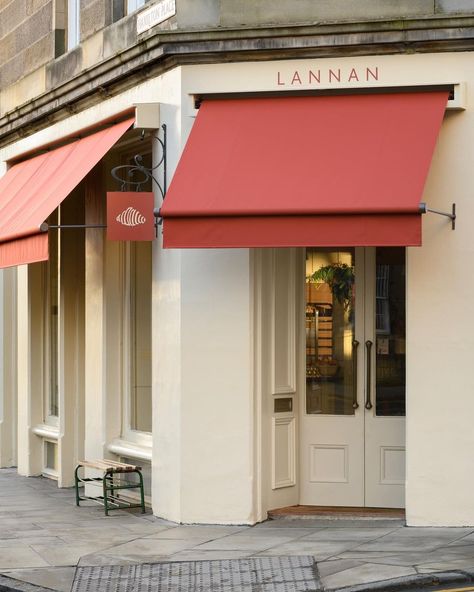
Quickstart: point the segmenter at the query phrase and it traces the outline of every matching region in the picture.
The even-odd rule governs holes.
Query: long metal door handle
[[[365,408],[368,410],[372,409],[373,406],[371,400],[371,350],[373,342],[368,339],[365,343],[366,349],[366,370],[367,374],[366,387],[366,397]]]
[[[357,375],[357,370],[358,366],[357,359],[357,354],[359,343],[357,340],[352,340],[352,352],[353,374],[353,400],[352,405],[353,409],[357,409],[359,406],[357,398],[357,390],[358,386]]]

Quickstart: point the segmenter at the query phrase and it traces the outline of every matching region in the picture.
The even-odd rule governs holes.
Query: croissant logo
[[[132,227],[145,223],[146,219],[139,211],[134,208],[130,206],[123,211],[116,217],[116,221],[120,223],[125,226]]]

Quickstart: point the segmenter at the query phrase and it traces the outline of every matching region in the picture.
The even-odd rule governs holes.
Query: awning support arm
[[[452,209],[451,213],[439,211],[439,210],[429,208],[425,202],[420,202],[420,211],[422,214],[427,213],[435,213],[435,214],[447,217],[451,219],[452,226],[452,230],[455,230],[456,210],[456,205],[454,202],[452,205]]]
[[[73,224],[55,225],[51,225],[45,222],[40,225],[40,231],[44,233],[50,230],[54,230],[59,229],[59,230],[68,229],[94,229],[107,228],[107,224]],[[158,226],[162,223],[162,219],[159,216],[159,210],[155,208],[154,212],[156,233],[156,236],[158,236]]]
[[[52,229],[79,229],[100,228],[106,228],[106,225],[102,224],[75,224],[55,225],[51,225],[45,222],[40,225],[40,232],[47,232]]]

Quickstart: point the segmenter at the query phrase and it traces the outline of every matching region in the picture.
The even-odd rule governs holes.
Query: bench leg
[[[139,477],[140,486],[140,490],[141,508],[142,513],[146,513],[144,512],[146,511],[145,506],[144,492],[143,477],[141,471],[138,470],[136,471]]]
[[[102,482],[103,480],[103,491],[104,507],[105,515],[108,516],[109,512],[108,500],[107,483],[108,472],[106,472],[103,477]]]
[[[75,486],[76,506],[80,506],[79,486],[79,481],[78,472],[80,468],[79,464],[75,469],[74,473],[75,485]]]

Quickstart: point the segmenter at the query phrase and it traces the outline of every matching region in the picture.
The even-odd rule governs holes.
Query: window
[[[151,322],[152,310],[151,301],[152,279],[152,247],[151,242],[135,242],[124,244],[125,261],[124,288],[124,346],[123,350],[124,386],[124,422],[123,437],[128,440],[135,441],[140,440],[140,433],[152,433],[152,366],[151,355],[152,339]]]
[[[48,476],[57,477],[58,471],[58,448],[57,443],[48,440],[44,440],[43,449],[44,458],[43,461],[43,473]]]
[[[80,0],[68,0],[67,19],[67,49],[68,51],[72,49],[77,46],[80,42]]]
[[[76,47],[80,42],[80,0],[55,0],[54,27],[55,58],[60,56]]]
[[[120,243],[121,272],[122,330],[121,364],[122,368],[122,423],[121,436],[123,440],[147,447],[151,446],[152,418],[152,241],[128,241]],[[135,154],[141,154],[144,166],[148,168],[152,166],[151,144],[141,139],[137,142],[135,138],[124,147],[122,152],[117,152],[112,162],[117,165],[135,165]],[[148,192],[152,190],[151,178],[141,186],[139,190]],[[132,175],[131,180],[142,181],[142,177]],[[133,187],[127,188],[133,191]]]
[[[43,366],[44,420],[47,423],[57,424],[57,420],[59,413],[59,378],[58,367],[59,357],[58,353],[59,309],[59,283],[58,279],[59,259],[59,232],[54,231],[50,234],[49,243],[49,260],[44,263],[43,274],[43,293],[44,319],[43,342]],[[56,210],[48,220],[49,224],[58,224],[59,216]]]
[[[134,11],[136,10],[145,4],[145,0],[127,0],[127,14],[129,14]]]
[[[142,7],[146,2],[148,0],[112,0],[112,11],[113,15],[112,17],[113,23],[121,19],[125,16],[128,15]]]

